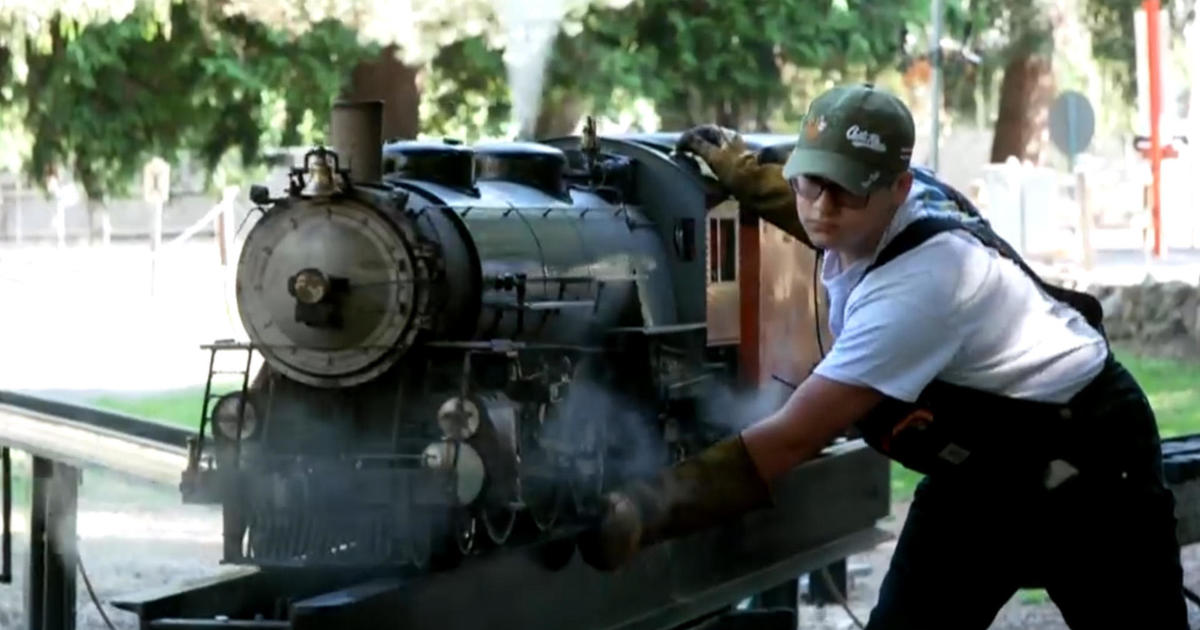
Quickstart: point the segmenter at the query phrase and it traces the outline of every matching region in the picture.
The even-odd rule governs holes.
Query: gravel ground
[[[135,615],[114,608],[107,602],[112,598],[196,578],[217,574],[224,570],[218,563],[220,556],[220,515],[216,510],[205,507],[185,506],[166,511],[149,511],[131,507],[82,507],[78,517],[79,553],[85,570],[109,618],[118,630],[138,630]],[[24,597],[29,545],[27,515],[14,514],[14,556],[15,572],[13,584],[0,587],[0,628],[23,628],[27,622]],[[77,630],[108,630],[89,596],[82,580],[77,580]]]

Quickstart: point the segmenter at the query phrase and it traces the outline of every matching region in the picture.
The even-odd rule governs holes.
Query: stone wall
[[[1169,350],[1171,354],[1194,355],[1200,351],[1200,285],[1182,282],[1146,282],[1141,284],[1124,286],[1092,286],[1087,291],[1099,299],[1105,311],[1105,327],[1110,339],[1114,342]]]

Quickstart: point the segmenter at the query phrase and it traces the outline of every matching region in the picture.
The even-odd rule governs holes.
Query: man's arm
[[[684,133],[679,140],[678,149],[693,152],[706,162],[719,182],[737,199],[741,209],[760,217],[811,248],[812,244],[799,219],[793,191],[782,175],[782,164],[760,162],[760,155],[748,149],[741,137],[735,132],[712,125],[702,125]]]
[[[864,416],[884,398],[883,394],[872,388],[845,384],[814,374],[800,385],[778,411],[742,431],[741,435],[747,451],[763,479],[768,483],[814,456],[836,436]]]
[[[868,411],[884,397],[874,389],[843,384],[815,374],[802,383],[779,411],[648,480],[635,482],[607,495],[608,507],[598,527],[589,530],[579,539],[579,548],[584,560],[596,568],[611,570],[627,563],[640,547],[665,539],[681,536],[771,504],[770,482],[819,452],[829,440]]]

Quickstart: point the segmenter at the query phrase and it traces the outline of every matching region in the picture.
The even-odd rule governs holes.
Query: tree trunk
[[[397,49],[390,45],[374,60],[361,62],[352,72],[350,83],[343,92],[343,98],[350,100],[383,100],[382,130],[385,141],[400,139],[412,139],[416,137],[420,127],[419,110],[420,95],[416,80],[419,68],[404,65],[397,57]]]
[[[1014,55],[1005,68],[1001,85],[999,107],[990,160],[994,163],[1003,162],[1010,156],[1040,164],[1044,146],[1044,131],[1048,122],[1049,109],[1054,96],[1054,83],[1050,58],[1032,52],[1024,51]]]
[[[723,127],[731,129],[741,129],[740,104],[736,100],[728,99],[720,99],[716,105],[716,124]]]

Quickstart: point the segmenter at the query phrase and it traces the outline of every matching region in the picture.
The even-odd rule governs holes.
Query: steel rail
[[[0,390],[0,445],[79,468],[101,467],[160,484],[177,486],[187,461],[187,442],[192,433],[185,429],[162,424],[128,415],[4,390]]]

